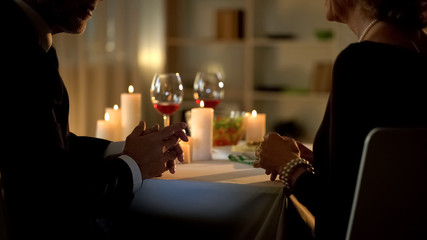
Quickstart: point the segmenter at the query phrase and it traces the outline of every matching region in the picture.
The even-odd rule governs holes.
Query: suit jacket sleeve
[[[13,1],[4,1],[3,5],[5,14],[0,16],[2,21],[10,23],[5,25],[3,31],[8,33],[8,37],[2,38],[2,48],[1,81],[0,96],[3,107],[1,120],[2,136],[4,140],[1,146],[0,170],[2,175],[12,234],[19,238],[20,234],[31,233],[33,238],[61,232],[76,233],[90,229],[90,222],[100,217],[113,216],[128,208],[132,199],[132,174],[126,163],[117,158],[104,159],[103,155],[109,141],[90,138],[78,137],[68,132],[68,97],[57,68],[38,44],[37,36],[31,23]]]
[[[80,162],[76,167],[86,166],[86,179],[80,184],[85,185],[89,183],[93,183],[89,199],[93,204],[88,206],[89,208],[95,210],[101,215],[115,214],[124,210],[129,206],[133,196],[133,182],[131,170],[125,162],[116,155],[104,158],[105,151],[110,142],[103,139],[81,136],[77,136],[71,133],[69,137],[69,142],[68,153],[74,161]]]

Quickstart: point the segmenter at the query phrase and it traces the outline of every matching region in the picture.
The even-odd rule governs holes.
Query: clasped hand
[[[265,136],[263,141],[256,152],[257,159],[254,163],[254,167],[259,168],[259,167],[264,168],[267,175],[270,175],[270,178],[273,182],[277,177],[282,168],[289,162],[296,158],[303,158],[309,161],[312,161],[312,151],[305,147],[302,143],[298,142],[291,138],[285,136],[281,136],[276,133],[270,133]]]
[[[182,162],[183,160],[183,152],[179,144],[179,140],[188,141],[188,138],[183,130],[188,126],[184,123],[179,123],[160,129],[158,124],[146,130],[146,124],[142,120],[137,127],[133,131],[126,139],[125,146],[122,153],[129,156],[135,160],[140,169],[143,179],[146,179],[159,176],[164,172],[168,170],[172,173],[175,173],[175,158]]]

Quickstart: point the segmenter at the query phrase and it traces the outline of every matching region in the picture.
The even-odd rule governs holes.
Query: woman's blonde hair
[[[427,23],[427,20],[425,15],[427,10],[427,0],[358,0],[367,15],[378,20],[392,23],[406,29],[418,29],[426,27]]]

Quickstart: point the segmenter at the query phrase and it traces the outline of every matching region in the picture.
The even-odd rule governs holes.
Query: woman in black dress
[[[259,159],[253,166],[265,168],[273,181],[278,176],[283,180],[288,194],[293,193],[316,217],[315,239],[345,239],[346,232],[364,140],[371,129],[378,127],[427,127],[427,118],[425,113],[427,98],[425,87],[427,80],[427,39],[425,31],[426,23],[425,15],[427,4],[426,0],[326,0],[327,19],[346,24],[359,39],[358,43],[351,44],[339,54],[334,64],[332,88],[324,117],[315,139],[312,152],[293,139],[273,133],[267,134],[257,153]],[[291,161],[292,167],[288,176],[284,170]]]

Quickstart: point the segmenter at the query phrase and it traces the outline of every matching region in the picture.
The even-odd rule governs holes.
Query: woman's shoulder
[[[380,81],[380,79],[396,79],[405,76],[409,77],[418,76],[422,76],[424,70],[427,65],[427,58],[416,52],[406,49],[387,44],[368,41],[351,44],[340,53],[335,61],[333,73],[333,88],[342,88],[346,86],[355,87],[354,81],[359,86],[371,85]]]
[[[345,68],[355,66],[364,66],[369,68],[369,66],[376,66],[377,68],[383,66],[387,68],[391,66],[399,66],[425,64],[427,63],[427,57],[420,54],[415,51],[388,44],[369,41],[365,41],[363,42],[351,44],[340,52],[335,62],[336,66]]]
[[[348,46],[341,51],[338,55],[335,61],[334,66],[334,70],[342,72],[348,74],[349,71],[357,74],[356,70],[358,69],[361,70],[362,66],[372,66],[372,59],[382,55],[377,48],[374,43],[370,42],[362,42],[360,43],[353,43]]]
[[[376,58],[390,59],[390,57],[395,58],[407,57],[416,59],[423,56],[415,51],[415,49],[411,50],[397,46],[385,43],[376,42],[370,41],[365,41],[357,43],[353,43],[348,46],[339,54],[338,58],[353,58],[362,57],[365,59]]]

